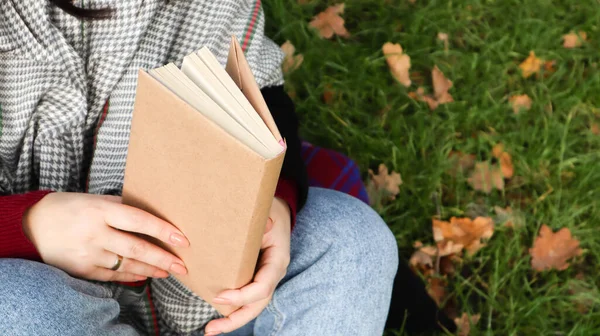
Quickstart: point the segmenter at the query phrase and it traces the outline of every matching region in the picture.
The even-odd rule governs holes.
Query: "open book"
[[[178,256],[187,264],[188,275],[176,277],[185,285],[209,303],[223,290],[243,287],[252,280],[268,215],[284,158],[286,146],[267,107],[237,40],[233,37],[225,70],[206,47],[185,57],[181,69],[171,64],[139,74],[123,188],[123,202],[147,211],[173,224],[183,232],[192,244],[189,248],[175,248],[147,237],[151,241]],[[220,312],[227,316],[238,307],[213,305]]]

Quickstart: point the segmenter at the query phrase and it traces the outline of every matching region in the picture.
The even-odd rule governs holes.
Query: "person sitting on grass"
[[[0,329],[4,335],[179,335],[183,334],[280,335],[382,335],[385,325],[399,258],[395,237],[377,214],[367,204],[337,191],[308,187],[306,172],[300,154],[300,141],[293,103],[284,91],[280,64],[283,56],[277,45],[263,35],[264,17],[259,0],[37,0],[0,2],[0,217]],[[169,244],[185,247],[190,243],[174,226],[145,212],[121,204],[121,193],[138,69],[152,69],[173,61],[180,66],[183,57],[207,45],[224,63],[232,33],[240,40],[266,101],[289,147],[270,215],[273,221],[264,236],[260,264],[253,282],[240,289],[224,291],[212,302],[203,301],[169,274],[186,274],[185,264],[174,255],[137,237],[137,233],[146,234]],[[219,316],[212,304],[242,306],[228,317]]]

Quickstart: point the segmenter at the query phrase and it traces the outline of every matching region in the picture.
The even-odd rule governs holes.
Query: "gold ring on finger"
[[[123,257],[122,256],[117,254],[117,258],[115,262],[113,267],[110,269],[113,271],[117,271],[120,267],[122,263],[123,259]]]

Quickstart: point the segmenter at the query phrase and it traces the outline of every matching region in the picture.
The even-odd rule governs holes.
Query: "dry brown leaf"
[[[522,95],[516,95],[509,97],[509,101],[513,109],[514,114],[518,114],[521,110],[525,110],[526,111],[530,109],[532,104],[532,100],[531,99],[528,95],[524,94]]]
[[[476,160],[476,156],[472,154],[468,154],[458,151],[451,151],[449,154],[449,158],[452,162],[452,166],[449,170],[448,173],[453,176],[456,176],[458,173],[463,174],[474,167]]]
[[[442,42],[444,43],[444,49],[447,51],[449,48],[449,38],[448,34],[443,32],[439,32],[437,36],[437,39]]]
[[[446,78],[441,70],[436,65],[432,71],[432,79],[434,91],[434,96],[439,103],[441,104],[453,101],[452,96],[447,92],[453,85],[452,81]]]
[[[510,154],[506,152],[503,152],[499,158],[499,162],[502,174],[504,178],[509,179],[513,177],[514,173],[514,167],[512,162],[512,158]]]
[[[548,60],[543,63],[544,74],[544,78],[546,78],[550,76],[555,72],[556,72],[556,67],[555,69],[556,61],[554,60]]]
[[[495,188],[499,190],[503,190],[505,185],[504,180],[503,174],[501,168],[496,166],[492,166],[489,162],[479,162],[475,164],[475,167],[467,181],[471,187],[475,190],[481,191],[488,194]]]
[[[519,66],[521,68],[523,77],[526,78],[530,77],[531,75],[539,72],[541,68],[542,62],[542,60],[536,57],[534,51],[530,51],[529,57],[522,62]]]
[[[433,267],[433,261],[432,256],[424,252],[418,250],[413,253],[409,261],[409,264],[413,267],[417,268],[418,269],[424,267],[429,267],[429,268]]]
[[[290,41],[286,41],[281,47],[281,48],[285,55],[282,65],[282,70],[284,74],[290,73],[297,69],[303,62],[303,55],[299,54],[295,55],[295,47]]]
[[[410,57],[402,52],[403,50],[400,44],[388,42],[382,46],[382,50],[385,57],[388,65],[392,74],[396,80],[406,87],[408,87],[411,85],[411,81],[410,77],[409,70],[411,66]]]
[[[514,169],[511,155],[504,150],[504,146],[500,143],[494,146],[492,150],[493,156],[499,160],[500,168],[504,177],[508,179],[512,178],[514,174]]]
[[[326,84],[323,93],[323,100],[325,103],[329,105],[333,103],[336,94],[335,93],[335,92],[330,84]]]
[[[504,151],[504,145],[501,143],[497,143],[492,149],[492,153],[495,158],[499,159],[502,154]]]
[[[430,110],[434,110],[438,107],[439,103],[436,100],[436,99],[429,95],[425,95],[424,93],[424,89],[421,87],[419,87],[416,92],[412,92],[408,94],[414,99],[418,100],[422,102],[426,102],[427,103]]]
[[[445,301],[447,293],[446,291],[447,281],[443,278],[436,277],[428,278],[428,286],[427,291],[431,298],[435,301],[438,306],[441,306],[444,301]]]
[[[434,95],[425,95],[423,87],[419,87],[416,92],[410,92],[409,95],[412,98],[427,103],[430,109],[430,110],[434,110],[441,104],[449,103],[454,101],[452,96],[448,91],[453,85],[452,81],[448,80],[436,65],[432,71],[432,79],[434,91]]]
[[[451,242],[455,244],[462,245],[471,256],[484,246],[481,240],[486,240],[492,237],[494,230],[494,224],[492,219],[488,217],[478,217],[473,220],[469,218],[462,218],[452,217],[449,222],[433,219],[432,223],[434,239],[438,244]]]
[[[380,203],[385,200],[394,200],[396,196],[400,191],[399,186],[403,183],[400,174],[396,172],[389,173],[388,169],[384,164],[380,164],[378,168],[378,173],[376,174],[371,170],[369,168],[369,173],[370,179],[367,186],[367,190],[372,204]]]
[[[596,135],[600,135],[600,126],[599,124],[594,122],[593,124],[592,122],[590,129],[592,133],[592,134]]]
[[[576,33],[572,31],[568,34],[566,34],[562,36],[563,40],[563,47],[566,48],[574,48],[581,47],[586,40],[587,40],[587,36],[586,32],[582,31],[580,31]]]
[[[440,274],[447,275],[454,275],[456,271],[456,269],[454,261],[454,255],[450,256],[442,257],[441,256],[439,266],[439,270]]]
[[[315,16],[309,25],[317,29],[321,37],[328,39],[332,38],[335,34],[341,37],[349,37],[350,35],[346,29],[344,25],[344,19],[339,14],[343,14],[345,5],[344,2],[336,5],[329,7],[324,11]]]
[[[414,4],[416,3],[416,0],[408,0],[409,3]]]
[[[468,317],[467,313],[463,313],[461,317],[459,318],[455,318],[455,323],[458,329],[457,334],[459,336],[469,336],[470,334],[471,327],[475,326],[479,321],[480,319],[480,314],[476,314]]]
[[[541,271],[554,269],[559,270],[566,270],[569,266],[568,260],[583,253],[579,246],[579,240],[572,238],[569,228],[563,228],[555,233],[545,224],[541,227],[539,235],[535,240],[533,246],[529,251],[532,258],[531,261],[532,268],[537,271]]]

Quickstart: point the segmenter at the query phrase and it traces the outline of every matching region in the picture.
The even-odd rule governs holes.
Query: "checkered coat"
[[[109,20],[83,21],[70,16],[42,0],[1,0],[0,5],[0,194],[15,194],[37,189],[113,194],[121,193],[138,68],[150,69],[172,61],[179,65],[184,56],[204,46],[208,46],[221,62],[225,63],[231,34],[235,34],[240,41],[259,84],[263,86],[282,84],[280,65],[282,55],[278,47],[263,35],[264,18],[260,0],[113,0],[75,0],[76,5],[86,8],[112,8],[115,12]],[[209,305],[172,278],[134,285],[115,284],[105,285],[107,293],[118,300],[122,308],[121,320],[134,326],[143,334],[199,334],[203,325],[219,315]]]

